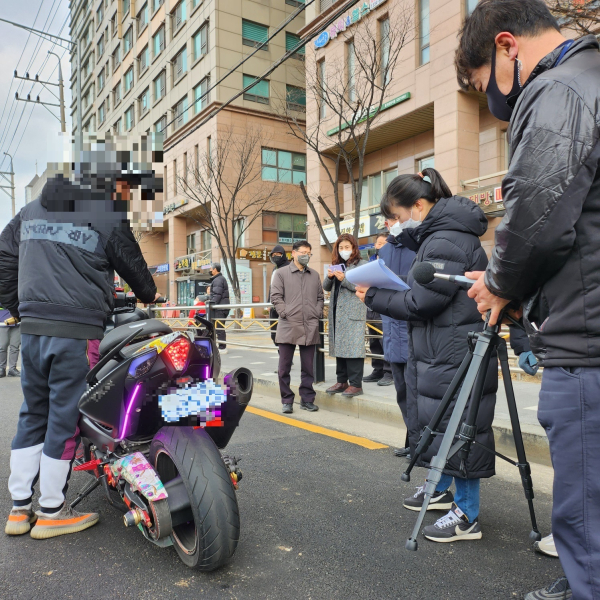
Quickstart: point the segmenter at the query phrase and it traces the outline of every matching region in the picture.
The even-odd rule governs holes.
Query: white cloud
[[[0,162],[4,159],[0,171],[10,171],[10,161],[2,152],[10,152],[14,156],[16,212],[25,204],[25,187],[35,175],[37,165],[38,174],[43,173],[47,162],[59,162],[62,158],[63,142],[60,137],[60,123],[44,107],[15,101],[14,96],[17,90],[21,98],[30,93],[34,99],[38,94],[42,100],[58,105],[58,100],[40,84],[33,85],[13,78],[13,71],[18,67],[18,75],[24,76],[28,66],[31,79],[39,72],[41,80],[58,82],[57,57],[46,55],[51,48],[60,56],[65,51],[32,34],[27,42],[29,32],[0,21],[0,114],[6,105],[0,124]],[[69,14],[69,0],[30,0],[10,3],[3,0],[2,18],[69,39],[69,23],[59,32]],[[69,53],[62,58],[63,77],[65,81],[65,91],[67,131],[71,128],[70,107],[71,102]],[[0,230],[2,230],[11,218],[11,199],[0,189]],[[58,108],[50,107],[50,111],[59,116]],[[35,16],[41,5],[41,9],[34,25]],[[49,87],[58,94],[58,87]],[[16,127],[22,114],[20,125]]]

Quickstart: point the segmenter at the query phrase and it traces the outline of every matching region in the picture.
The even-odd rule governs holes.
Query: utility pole
[[[47,85],[54,86],[58,86],[60,89],[60,96],[59,100],[60,104],[55,104],[41,101],[39,95],[38,95],[34,101],[29,93],[26,98],[27,99],[20,98],[17,92],[15,94],[15,99],[22,102],[38,104],[46,108],[51,115],[58,119],[54,113],[47,108],[50,107],[59,107],[61,112],[61,117],[59,120],[61,123],[61,131],[66,133],[66,124],[64,118],[64,99],[62,87],[62,78],[59,84],[49,82],[41,81],[37,74],[34,79],[30,79],[28,72],[25,77],[20,77],[15,69],[14,78],[26,81],[30,81],[33,83],[38,83],[42,85],[48,90]]]
[[[66,131],[65,103],[64,96],[64,90],[62,70],[60,57],[55,53],[49,50],[47,54],[54,55],[58,60],[59,93],[60,111],[61,130],[64,134]]]
[[[11,175],[10,186],[4,185],[0,185],[0,189],[2,189],[5,193],[11,197],[12,203],[12,217],[14,218],[16,214],[15,193],[14,178],[13,157],[9,153],[5,152],[3,153],[10,157],[10,172],[1,172],[0,170],[0,174],[7,182],[8,180],[7,175]],[[10,194],[6,191],[8,189],[12,190]]]

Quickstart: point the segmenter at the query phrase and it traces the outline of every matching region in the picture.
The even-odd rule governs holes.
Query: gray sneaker
[[[435,492],[429,503],[427,510],[441,510],[446,511],[452,509],[454,498],[452,492],[448,490],[440,492]],[[420,511],[423,504],[425,495],[424,486],[419,486],[414,495],[404,500],[403,505],[406,509],[418,512]]]
[[[32,529],[30,534],[32,538],[40,540],[67,534],[79,532],[91,527],[97,523],[100,516],[96,513],[78,513],[66,503],[57,515],[50,516],[40,511],[37,512],[37,521]]]
[[[546,588],[528,593],[523,600],[568,600],[573,598],[572,592],[569,584],[567,578],[563,576],[550,585]]]
[[[476,540],[482,538],[482,533],[478,518],[470,523],[465,514],[453,503],[453,508],[445,516],[438,519],[435,524],[424,528],[423,535],[428,539],[437,542],[445,543],[466,540]]]
[[[554,541],[553,534],[549,534],[549,535],[534,543],[534,548],[536,551],[546,555],[558,558],[558,555]]]

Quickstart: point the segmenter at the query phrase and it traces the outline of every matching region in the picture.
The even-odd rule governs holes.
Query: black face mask
[[[492,55],[490,79],[486,91],[488,102],[488,106],[493,116],[502,121],[510,121],[513,111],[515,102],[522,90],[519,80],[519,69],[518,60],[515,60],[513,87],[507,96],[499,90],[496,79],[496,48],[494,44],[494,49]],[[511,102],[510,106],[508,103],[509,99]]]
[[[272,255],[270,259],[272,263],[278,267],[285,263],[286,259],[286,255],[283,255],[279,257],[274,257]]]

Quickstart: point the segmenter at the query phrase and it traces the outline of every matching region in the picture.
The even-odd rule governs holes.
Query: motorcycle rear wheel
[[[239,540],[240,528],[239,510],[236,495],[229,472],[215,444],[204,430],[187,427],[164,427],[155,435],[150,448],[150,460],[164,484],[181,475],[189,498],[192,520],[173,526],[171,537],[175,548],[181,560],[188,566],[203,571],[212,571],[226,564],[234,554]]]

